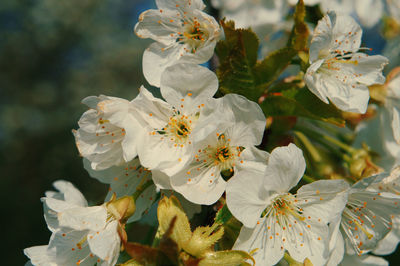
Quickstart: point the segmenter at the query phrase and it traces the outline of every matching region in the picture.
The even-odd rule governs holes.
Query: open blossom
[[[219,113],[223,122],[211,133],[202,141],[195,145],[195,155],[191,162],[181,171],[175,175],[171,176],[171,183],[173,188],[191,201],[198,204],[211,204],[217,201],[225,190],[226,182],[230,178],[238,174],[242,176],[253,169],[264,169],[266,165],[267,153],[263,151],[256,149],[254,145],[259,145],[261,142],[266,122],[265,117],[260,107],[255,103],[248,100],[242,96],[234,94],[228,94],[218,100],[218,109],[213,111]]]
[[[286,250],[293,259],[302,262],[307,258],[315,265],[324,265],[328,257],[328,225],[335,217],[339,216],[345,204],[348,186],[343,180],[321,180],[301,187],[295,196],[287,191],[297,185],[303,175],[305,168],[305,161],[301,151],[293,143],[288,146],[275,148],[270,155],[265,173],[254,170],[252,175],[236,176],[231,179],[227,187],[227,204],[233,215],[244,224],[233,248],[248,251],[258,249],[253,255],[257,265],[273,265],[279,262]]]
[[[369,94],[368,85],[377,84],[382,84],[385,79],[381,73],[383,68],[388,62],[387,58],[379,55],[369,56],[360,52],[360,48],[362,31],[360,27],[351,17],[342,15],[337,16],[335,12],[330,12],[319,21],[314,33],[311,43],[310,50],[310,60],[311,66],[308,68],[304,79],[309,89],[325,103],[329,103],[328,99],[340,109],[346,111],[360,113],[365,113],[369,99]]]
[[[330,261],[336,262],[328,265],[335,265],[342,260],[344,253],[351,255],[361,255],[373,251],[381,240],[389,233],[393,226],[393,218],[400,213],[400,198],[394,194],[385,192],[383,186],[382,180],[387,180],[386,174],[381,174],[362,179],[353,185],[349,190],[348,201],[340,218],[330,225],[335,229],[332,239],[336,240],[331,242],[331,254]]]
[[[150,38],[156,41],[147,48],[143,55],[143,70],[146,80],[152,85],[159,87],[160,83],[161,75],[165,68],[179,62],[184,63],[189,62],[198,64],[203,63],[209,60],[213,54],[215,46],[220,34],[220,29],[218,24],[215,19],[202,11],[205,7],[202,0],[156,0],[158,9],[151,9],[144,12],[140,15],[139,20],[135,27],[135,33],[141,38]]]
[[[101,95],[99,97],[93,96],[87,97],[82,102],[87,105],[90,109],[83,114],[78,123],[80,128],[77,130],[73,130],[77,147],[81,155],[91,162],[91,167],[98,170],[105,169],[114,165],[119,165],[131,160],[137,155],[136,142],[141,134],[141,129],[132,112],[132,108],[128,100]]]
[[[121,242],[119,234],[119,217],[115,217],[115,215],[108,211],[106,205],[88,207],[87,202],[83,196],[71,183],[64,181],[58,181],[53,184],[60,192],[47,192],[46,197],[42,198],[45,209],[45,216],[49,229],[53,232],[48,245],[30,247],[25,249],[24,252],[30,259],[33,265],[93,265],[97,263],[100,265],[115,265],[119,255]]]
[[[385,255],[393,253],[396,249],[397,245],[400,241],[400,215],[392,216],[392,223],[390,232],[379,242],[377,246],[373,251],[374,254]],[[400,195],[400,166],[396,166],[390,173],[390,174],[385,177],[378,183],[373,183],[372,188],[378,191],[387,192],[392,193],[398,196]]]
[[[138,147],[138,152],[141,164],[150,170],[159,170],[170,176],[180,171],[191,159],[194,155],[193,148],[194,142],[199,141],[206,137],[207,133],[214,128],[220,119],[212,112],[215,99],[211,98],[217,90],[218,82],[216,75],[206,68],[198,65],[190,64],[177,64],[166,69],[163,75],[160,90],[163,97],[166,101],[156,98],[142,86],[139,96],[132,102],[138,114],[137,116],[140,122],[145,129],[145,133]]]

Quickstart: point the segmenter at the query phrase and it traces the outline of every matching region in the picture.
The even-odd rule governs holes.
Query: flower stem
[[[294,131],[294,133],[296,136],[302,143],[308,151],[315,162],[317,163],[321,162],[322,159],[318,151],[308,138],[302,132],[298,131]]]
[[[317,179],[316,179],[304,174],[302,178],[305,182],[310,183],[315,182],[313,181],[317,181]]]

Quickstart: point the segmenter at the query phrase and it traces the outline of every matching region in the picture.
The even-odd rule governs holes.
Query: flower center
[[[183,146],[188,140],[195,122],[200,114],[195,114],[194,116],[181,114],[180,111],[176,111],[169,119],[168,123],[165,127],[160,130],[156,130],[153,134],[156,132],[161,135],[166,135],[162,137],[168,138],[177,145]]]
[[[183,41],[187,44],[192,48],[192,53],[195,53],[196,49],[200,47],[208,37],[208,33],[206,29],[206,26],[198,22],[196,18],[192,21],[184,21],[183,24],[183,33],[180,37],[179,39]]]
[[[217,144],[213,146],[209,145],[203,149],[199,149],[197,154],[195,155],[195,159],[197,163],[195,168],[199,171],[202,169],[207,169],[210,167],[216,167],[225,181],[229,180],[233,176],[234,172],[234,168],[236,161],[241,154],[245,147],[237,146],[233,146],[229,144],[231,140],[226,138],[224,134],[217,134],[218,138]],[[215,178],[216,177],[213,172],[212,176]]]
[[[303,209],[296,205],[297,200],[292,194],[288,193],[286,194],[277,196],[269,206],[262,213],[261,217],[267,216],[268,217],[274,216],[277,220],[278,223],[282,225],[289,224],[293,219],[303,221],[306,219],[302,216],[303,212]]]
[[[391,201],[379,196],[381,193],[367,192],[358,192],[350,195],[346,206],[342,214],[341,227],[348,237],[353,246],[353,247],[358,254],[362,254],[363,250],[370,250],[375,244],[374,236],[384,234],[390,230],[392,226],[391,217],[391,213],[385,213],[389,210],[392,211],[391,207],[395,209],[398,206],[390,206]],[[383,209],[382,206],[386,206]]]

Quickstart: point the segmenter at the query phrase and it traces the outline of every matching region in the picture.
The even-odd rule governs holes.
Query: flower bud
[[[135,202],[132,196],[126,196],[116,199],[116,195],[114,194],[111,199],[107,204],[107,208],[108,212],[112,214],[115,218],[123,223],[127,221],[135,212],[136,209]]]

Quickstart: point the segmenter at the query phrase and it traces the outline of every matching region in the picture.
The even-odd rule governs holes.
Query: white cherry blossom
[[[47,192],[46,197],[42,198],[45,206],[45,215],[48,226],[52,233],[48,246],[36,246],[24,249],[24,253],[30,258],[32,265],[93,265],[97,263],[100,265],[115,265],[119,255],[120,250],[119,221],[107,209],[106,205],[88,207],[87,202],[81,193],[69,182],[60,180],[53,184],[60,192]]]
[[[387,58],[379,55],[369,56],[359,51],[364,48],[360,48],[362,31],[360,26],[351,17],[342,15],[337,16],[335,12],[330,12],[319,21],[314,33],[311,43],[310,50],[310,62],[311,66],[308,68],[304,78],[307,85],[311,92],[321,99],[324,103],[329,103],[328,99],[340,109],[346,111],[360,113],[365,113],[369,99],[368,85],[384,83],[385,79],[381,72],[383,68],[388,62]]]
[[[114,165],[119,165],[131,160],[137,155],[137,142],[142,132],[140,126],[133,115],[131,104],[127,100],[119,98],[100,95],[99,97],[93,96],[85,98],[82,102],[87,105],[90,109],[83,114],[78,123],[80,128],[77,130],[73,130],[77,147],[81,155],[91,162],[91,167],[98,170],[105,169]]]
[[[248,100],[242,96],[234,94],[228,94],[218,100],[218,109],[213,111],[219,113],[220,119],[224,121],[217,127],[203,141],[199,142],[194,146],[195,155],[191,162],[181,171],[175,175],[171,176],[171,184],[173,188],[187,198],[188,200],[198,204],[212,204],[216,202],[225,190],[227,180],[233,176],[238,174],[245,175],[246,171],[258,170],[262,171],[266,166],[266,162],[268,155],[266,152],[256,149],[254,145],[260,145],[265,127],[266,121],[265,117],[260,107],[255,103]]]
[[[156,41],[147,48],[143,56],[143,70],[145,78],[151,85],[159,87],[160,83],[161,75],[165,68],[179,62],[184,63],[190,62],[198,64],[203,63],[209,60],[213,54],[215,46],[220,34],[220,29],[218,24],[215,19],[202,11],[205,7],[202,0],[156,0],[158,9],[151,9],[144,12],[140,15],[139,20],[135,27],[135,33],[141,38],[150,38]]]
[[[372,177],[363,180],[353,186],[349,193],[348,201],[342,215],[341,225],[341,229],[344,234],[344,239],[352,246],[356,253],[361,254],[373,250],[376,246],[379,240],[383,239],[390,230],[392,226],[392,216],[400,211],[397,207],[399,200],[382,196],[380,192],[367,191],[366,188],[376,177]]]
[[[400,215],[396,215],[392,217],[391,231],[379,242],[377,246],[373,251],[374,254],[383,255],[391,254],[395,251],[397,246],[400,241]],[[371,186],[374,190],[392,193],[398,196],[400,195],[400,166],[396,166],[390,173],[390,174],[385,177],[379,183],[375,183]]]
[[[208,132],[212,130],[221,119],[211,111],[216,101],[212,97],[217,90],[218,82],[216,75],[206,68],[198,65],[190,64],[177,64],[166,69],[163,74],[160,91],[163,97],[166,101],[156,98],[147,90],[143,86],[138,96],[133,102],[137,112],[137,116],[140,122],[146,131],[138,147],[138,152],[141,164],[150,170],[159,170],[171,176],[178,172],[191,160],[194,155],[193,149],[194,142],[202,140],[206,137]]]
[[[348,201],[340,218],[336,219],[331,225],[331,238],[333,239],[330,244],[330,257],[328,265],[335,265],[342,260],[345,254],[352,256],[355,255],[360,256],[376,249],[378,242],[385,238],[393,227],[393,220],[400,212],[398,205],[400,204],[400,198],[395,194],[384,192],[382,180],[387,180],[387,174],[384,173],[363,179],[353,185],[349,190]],[[375,258],[370,258],[368,260],[372,260]]]
[[[313,265],[324,265],[328,257],[328,238],[329,234],[328,225],[335,217],[339,216],[345,205],[348,187],[347,183],[342,180],[321,180],[301,187],[295,196],[287,191],[297,185],[303,175],[305,168],[305,161],[301,151],[293,143],[288,146],[275,148],[270,155],[266,172],[255,171],[250,175],[242,176],[238,175],[233,177],[227,185],[227,204],[233,215],[244,224],[233,249],[249,251],[258,249],[253,255],[258,265],[273,265],[279,262],[286,250],[293,259],[302,262],[306,258],[310,259]]]

